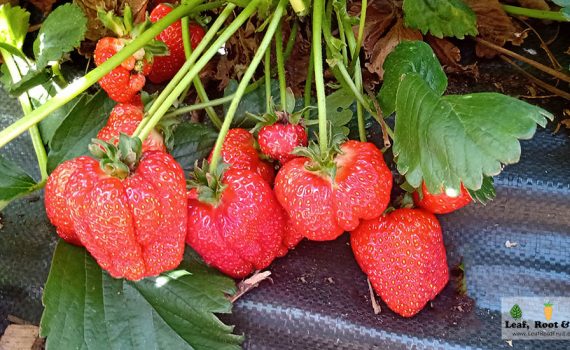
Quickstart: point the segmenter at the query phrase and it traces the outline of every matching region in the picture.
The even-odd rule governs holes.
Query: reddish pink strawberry
[[[416,205],[425,209],[435,214],[447,214],[459,209],[473,202],[473,199],[465,187],[461,184],[460,193],[456,196],[451,196],[443,192],[438,194],[433,194],[429,193],[424,182],[422,185],[422,195],[421,200],[419,194],[416,190],[413,194],[414,201]]]
[[[282,164],[298,156],[291,154],[296,147],[307,146],[308,142],[307,132],[303,126],[299,124],[286,124],[276,123],[272,125],[265,126],[259,131],[258,138],[260,149],[265,155],[277,160]]]

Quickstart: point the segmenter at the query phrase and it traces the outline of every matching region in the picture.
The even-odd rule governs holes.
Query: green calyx
[[[132,171],[136,169],[142,153],[142,141],[137,137],[129,137],[128,135],[121,133],[119,137],[119,141],[117,146],[111,143],[97,139],[93,139],[89,149],[93,156],[100,160],[100,167],[107,175],[123,179],[127,178]]]
[[[198,162],[196,162],[193,173],[190,174],[190,179],[187,183],[189,189],[196,189],[198,194],[198,200],[201,202],[210,204],[216,207],[220,202],[223,191],[227,186],[223,184],[222,179],[223,175],[230,165],[222,162],[214,169],[210,169],[210,165],[207,160],[203,160],[202,167],[198,166]]]
[[[342,134],[336,134],[328,138],[329,142],[326,148],[327,152],[322,152],[320,145],[315,142],[311,142],[307,147],[297,147],[292,153],[296,155],[309,158],[311,161],[304,167],[309,171],[316,173],[323,177],[329,178],[333,183],[336,176],[337,167],[335,159],[337,155],[342,153],[340,146],[346,141],[346,137]]]

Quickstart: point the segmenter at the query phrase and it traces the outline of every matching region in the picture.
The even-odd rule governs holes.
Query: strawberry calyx
[[[100,167],[107,175],[121,179],[127,178],[131,172],[136,169],[142,153],[142,141],[137,137],[131,137],[121,132],[117,147],[112,143],[107,142],[94,138],[88,148],[94,157],[100,160]]]
[[[327,147],[327,151],[323,153],[317,143],[313,141],[306,147],[297,147],[292,153],[299,156],[308,158],[311,160],[305,166],[306,169],[311,172],[317,173],[321,176],[330,179],[332,183],[336,177],[337,167],[336,160],[336,156],[342,153],[340,146],[346,141],[346,137],[341,134],[336,134],[329,138],[329,144]]]
[[[220,202],[221,197],[224,190],[227,186],[221,181],[225,172],[231,165],[222,162],[214,169],[210,169],[210,165],[207,160],[203,160],[202,167],[198,166],[198,160],[195,165],[194,170],[190,175],[190,178],[187,182],[188,189],[196,189],[198,196],[198,200],[201,202],[210,204],[217,207]]]

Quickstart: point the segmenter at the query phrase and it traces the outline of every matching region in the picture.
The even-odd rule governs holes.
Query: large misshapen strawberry
[[[187,218],[186,203],[186,184],[182,168],[171,156],[163,152],[149,151],[140,155],[141,141],[122,135],[118,147],[101,142],[90,149],[101,158],[101,162],[89,157],[80,157],[61,164],[49,178],[47,186],[58,190],[46,192],[46,207],[51,221],[57,228],[60,235],[72,227],[76,236],[70,241],[76,244],[75,237],[91,253],[101,267],[117,278],[136,280],[175,268],[182,261]],[[60,213],[68,211],[67,220],[61,220]]]
[[[167,55],[154,58],[154,62],[148,78],[154,83],[161,83],[170,80],[182,67],[186,60],[183,41],[181,20],[178,20],[161,32],[156,38],[167,45],[169,52]],[[188,26],[191,46],[194,50],[205,35],[205,31],[201,26],[191,21]],[[150,21],[154,23],[161,19],[173,10],[172,6],[168,4],[159,4],[154,8],[150,14]]]
[[[398,209],[375,219],[365,221],[355,230],[351,232],[351,245],[356,259],[362,270],[368,277],[374,289],[391,310],[405,317],[410,317],[416,314],[445,287],[449,278],[445,247],[444,247],[441,227],[436,217],[432,214],[422,209]]]
[[[433,194],[429,192],[424,182],[422,185],[421,194],[417,191],[413,193],[413,198],[416,205],[429,211],[435,214],[445,214],[450,213],[468,205],[473,202],[473,200],[468,190],[461,183],[460,192],[458,193],[450,193],[442,190],[442,192],[437,194]]]
[[[288,214],[295,233],[311,240],[325,241],[335,239],[345,231],[354,230],[361,221],[379,217],[388,206],[392,184],[392,175],[385,163],[381,151],[372,144],[355,141],[345,141],[338,150],[334,150],[324,159],[320,159],[318,148],[312,147],[313,151],[307,153],[311,158],[303,157],[294,159],[284,164],[277,175],[275,182],[276,197]]]
[[[207,173],[197,167],[194,186],[189,192],[188,205],[188,226],[186,241],[206,262],[226,274],[235,278],[245,277],[255,270],[267,267],[276,257],[284,255],[287,250],[282,244],[286,221],[286,215],[276,199],[268,183],[257,174],[251,171],[231,167],[224,172],[223,167],[214,173]]]
[[[252,134],[247,130],[239,128],[229,130],[226,136],[223,144],[221,153],[222,161],[236,169],[250,170],[260,175],[268,184],[273,184],[275,176],[275,170],[272,164],[260,158],[260,154],[256,147],[256,143]],[[211,161],[212,152],[209,157]]]
[[[106,125],[99,132],[97,136],[98,139],[117,145],[121,133],[129,135],[133,134],[144,117],[144,107],[140,95],[136,95],[132,100],[127,103],[119,103],[112,109]],[[153,150],[166,152],[166,149],[162,135],[154,129],[145,140],[142,146],[143,152]]]

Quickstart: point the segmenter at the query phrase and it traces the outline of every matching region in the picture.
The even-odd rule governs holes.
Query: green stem
[[[182,33],[184,49],[187,60],[190,59],[192,52],[191,40],[189,32],[189,21],[188,17],[184,17],[181,22],[182,26]],[[198,96],[202,102],[206,102],[206,103],[210,101],[207,95],[207,93],[201,81],[199,75],[192,81]],[[222,124],[221,120],[215,111],[212,107],[205,108],[207,114],[212,122],[216,128],[220,128]],[[188,89],[182,96],[186,96]]]
[[[358,36],[355,47],[351,50],[352,52],[352,56],[351,63],[349,71],[353,72],[355,69],[362,45],[364,33],[366,19],[367,7],[367,0],[362,0],[361,7],[360,21],[359,24]],[[353,33],[351,28],[352,35]]]
[[[201,5],[199,5],[193,8],[189,13],[191,14],[200,13],[202,12],[211,10],[216,9],[227,3],[227,1],[223,0],[225,1],[214,1]]]
[[[162,92],[157,99],[162,101],[156,110],[152,115],[149,111],[150,118],[142,128],[139,126],[133,135],[138,136],[141,140],[145,139],[167,111],[178,98],[183,91],[215,55],[218,51],[229,39],[255,12],[259,4],[260,0],[252,0],[246,8],[241,12],[208,49],[204,54],[191,68],[174,88],[171,92]],[[192,57],[197,53],[200,46],[192,53]],[[192,58],[186,62],[192,62]],[[223,122],[222,129],[226,122]],[[154,107],[157,102],[151,106]]]
[[[280,102],[282,111],[286,112],[287,100],[287,92],[284,62],[283,47],[282,22],[280,22],[277,28],[275,36],[276,55],[276,59],[278,74],[279,85],[280,95]]]
[[[327,124],[326,97],[323,70],[322,43],[322,24],[324,9],[324,0],[315,0],[313,6],[312,37],[312,46],[313,50],[315,82],[317,97],[319,129],[319,142],[321,154],[324,158],[328,152],[328,131]]]
[[[570,21],[562,12],[548,11],[532,9],[507,5],[502,5],[502,8],[508,13],[512,15],[523,16],[533,18],[566,22]]]
[[[158,109],[164,101],[180,82],[195,62],[199,56],[206,48],[217,34],[220,28],[224,25],[226,20],[233,12],[236,6],[237,5],[229,3],[215,21],[202,39],[200,43],[192,53],[190,57],[184,64],[163,90],[154,102],[146,114],[152,116]],[[142,127],[143,123],[140,123],[138,130]]]
[[[339,30],[339,32],[340,38],[344,45],[341,48],[343,59],[344,64],[347,65],[349,64],[348,57],[348,52],[346,36],[344,31],[343,30]],[[339,28],[341,28],[342,22],[342,20],[339,12],[337,10],[336,12],[337,20]],[[331,2],[329,6],[333,6]]]
[[[285,50],[284,56],[284,60],[287,61],[291,54],[295,44],[297,35],[298,33],[299,25],[298,21],[295,21],[291,30],[291,32],[289,36]]]
[[[312,88],[314,72],[314,52],[315,51],[311,50],[310,54],[308,71],[304,89],[304,107],[306,108],[310,106],[311,104]],[[307,109],[304,114],[305,120],[309,120],[310,114],[310,110]]]
[[[288,0],[280,0],[280,1],[275,10],[273,17],[257,50],[236,91],[236,95],[228,109],[225,119],[217,139],[210,164],[210,169],[216,169],[221,159],[221,152],[224,140],[231,126],[232,121],[241,100],[245,92],[249,82],[253,76],[257,68],[270,45],[276,31],[281,21]]]
[[[266,113],[270,113],[271,111],[271,56],[270,47],[265,51],[264,68],[265,87],[266,107]]]
[[[29,132],[37,159],[42,181],[46,180],[48,178],[47,165],[47,154],[37,125],[34,125],[29,128]],[[18,82],[22,76],[18,65],[11,54],[4,50],[0,50],[0,52],[8,69],[13,82]],[[24,114],[28,114],[32,112],[33,108],[27,92],[20,95],[18,99],[21,105]]]
[[[356,99],[370,114],[374,115],[373,111],[364,98],[363,94],[359,90],[356,86],[349,74],[347,69],[342,63],[337,63],[336,67],[338,68],[343,78]]]
[[[187,13],[204,0],[189,0],[188,2],[178,7],[150,27],[115,55],[110,58],[100,66],[94,69],[83,77],[74,81],[47,102],[0,132],[0,148],[12,140],[45,118],[53,112],[76,97],[94,84],[111,71],[157,36],[162,31]]]
[[[296,13],[299,16],[303,16],[306,14],[307,10],[307,8],[304,2],[304,0],[289,0],[290,3],[293,9]]]

